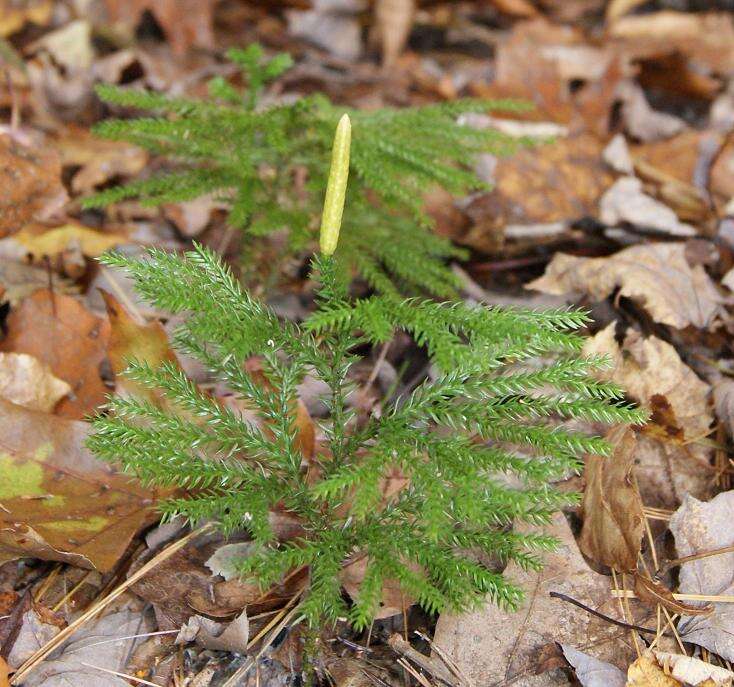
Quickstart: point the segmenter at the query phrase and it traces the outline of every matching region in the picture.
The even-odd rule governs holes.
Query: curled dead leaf
[[[633,430],[626,426],[618,426],[608,433],[606,439],[614,448],[613,455],[606,457],[592,455],[587,458],[585,471],[586,485],[583,498],[582,507],[584,521],[578,545],[583,553],[593,560],[621,572],[636,571],[638,555],[644,530],[644,518],[641,499],[632,478],[636,440]]]
[[[653,605],[660,605],[666,608],[674,614],[685,615],[697,615],[706,616],[714,613],[714,607],[710,604],[706,604],[702,606],[696,606],[679,601],[675,599],[672,592],[660,582],[652,579],[644,575],[636,574],[634,577],[634,590],[638,598]]]
[[[685,245],[678,243],[656,243],[629,247],[609,257],[591,258],[579,257],[557,252],[543,276],[527,284],[527,288],[557,295],[571,294],[588,296],[597,301],[605,299],[618,289],[620,294],[637,302],[646,309],[655,321],[681,329],[691,325],[700,328],[707,328],[722,308],[723,298],[701,265],[690,266],[686,260]]]

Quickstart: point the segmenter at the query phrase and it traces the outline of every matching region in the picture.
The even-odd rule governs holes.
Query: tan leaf
[[[523,149],[508,158],[498,160],[492,181],[494,190],[481,196],[468,207],[467,213],[474,224],[466,234],[454,237],[460,242],[479,249],[491,251],[497,249],[497,237],[506,225],[565,222],[571,217],[594,213],[601,195],[612,184],[612,178],[601,158],[603,147],[592,135],[559,139],[531,150]]]
[[[40,149],[24,146],[6,136],[0,135],[0,237],[18,230],[29,221],[46,219],[62,208],[69,198],[61,180],[61,167],[58,155],[48,148]]]
[[[18,308],[12,311],[7,320],[8,335],[0,344],[0,350],[7,352],[25,353],[35,357],[50,368],[54,375],[71,385],[72,393],[58,404],[57,414],[80,419],[92,412],[104,402],[107,391],[101,379],[99,367],[106,356],[109,333],[109,324],[94,315],[72,297],[53,293],[47,290],[39,290],[22,302]]]
[[[659,664],[665,667],[672,677],[686,684],[695,687],[731,687],[734,680],[734,672],[701,660],[697,658],[659,651],[654,651],[655,655]]]
[[[382,619],[401,614],[404,609],[408,609],[415,601],[411,598],[406,596],[396,580],[388,579],[383,582],[380,605],[375,614],[375,619]],[[340,582],[351,598],[355,600],[359,598],[359,590],[367,570],[369,559],[365,556],[358,556],[355,560],[344,566],[339,575]],[[411,564],[410,568],[415,572],[420,573],[420,568]]]
[[[98,461],[84,446],[89,430],[88,424],[26,409],[4,400],[0,400],[0,546],[0,559],[5,560],[27,557],[66,562],[73,565],[107,571],[114,567],[136,533],[155,518],[152,508],[156,495],[139,487],[127,476],[118,474],[111,465]]]
[[[595,638],[589,645],[589,653],[600,660],[617,662],[632,660],[633,651],[627,651],[616,642],[610,643],[610,639],[617,636],[618,629],[573,605],[548,596],[551,591],[564,593],[602,612],[616,617],[618,607],[610,596],[608,578],[591,570],[583,558],[565,517],[556,513],[546,532],[559,540],[560,545],[557,551],[544,555],[545,568],[539,572],[524,570],[514,562],[508,565],[504,574],[507,580],[527,590],[527,596],[517,611],[503,610],[488,599],[484,607],[460,614],[443,613],[438,620],[434,640],[457,664],[475,685],[536,684],[525,679],[543,668],[542,648],[548,644],[578,642],[579,637]],[[554,684],[546,675],[537,684]]]
[[[644,530],[644,524],[641,499],[632,478],[636,441],[634,432],[629,427],[621,426],[611,429],[606,438],[615,450],[609,458],[593,455],[587,457],[585,471],[586,487],[584,493],[582,507],[584,521],[579,542],[580,549],[590,558],[602,564],[621,572],[635,571],[637,564],[637,559]]]
[[[628,395],[652,413],[651,422],[659,427],[663,436],[681,441],[699,439],[709,433],[713,417],[708,407],[710,387],[695,374],[681,359],[673,346],[654,336],[645,338],[633,329],[629,331],[621,347],[617,343],[614,336],[615,323],[614,322],[585,343],[584,355],[607,355],[612,363],[610,368],[599,373],[599,377],[616,382],[623,387]]]
[[[636,660],[628,669],[628,676],[627,687],[682,687],[682,683],[667,675],[660,666],[651,652],[647,652]]]
[[[412,27],[415,10],[415,0],[376,0],[375,9],[375,18],[377,29],[381,39],[382,49],[382,61],[384,66],[388,68],[394,65],[403,50]]]
[[[148,154],[145,150],[127,143],[99,138],[90,133],[88,129],[70,125],[54,143],[61,157],[62,167],[80,167],[71,180],[72,190],[78,193],[88,193],[98,186],[116,177],[132,177],[142,171],[148,161]]]
[[[116,393],[129,393],[153,402],[157,405],[167,405],[160,394],[120,376],[132,359],[147,363],[155,369],[165,362],[177,363],[177,359],[171,347],[166,333],[162,325],[156,320],[146,324],[141,323],[130,314],[112,294],[100,289],[101,294],[104,300],[110,324],[110,334],[108,356],[112,370],[116,377]]]
[[[0,353],[0,397],[30,409],[46,412],[51,412],[60,399],[65,396],[71,391],[71,387],[65,382],[55,377],[49,368],[30,355],[19,353]]]
[[[211,48],[215,45],[212,26],[214,2],[210,0],[105,0],[105,4],[113,22],[119,23],[132,32],[146,11],[150,12],[164,31],[174,53],[182,55],[191,47]]]
[[[722,308],[723,300],[701,264],[691,267],[686,260],[685,245],[678,243],[656,243],[629,247],[609,257],[593,258],[577,257],[558,252],[547,267],[544,275],[528,284],[527,288],[557,295],[569,294],[584,295],[601,302],[619,288],[619,295],[630,298],[643,306],[655,321],[681,329],[690,325],[701,328],[708,327]]]
[[[701,615],[705,616],[710,615],[714,612],[714,607],[710,604],[705,604],[702,606],[696,606],[676,600],[671,591],[660,582],[651,579],[644,575],[635,574],[634,579],[634,590],[638,598],[653,605],[660,605],[668,609],[671,613],[675,614],[692,616],[695,615]]]
[[[7,37],[17,32],[28,22],[39,25],[47,25],[52,18],[54,6],[53,0],[0,0],[0,37]]]

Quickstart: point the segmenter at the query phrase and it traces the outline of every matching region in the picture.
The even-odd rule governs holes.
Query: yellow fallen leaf
[[[38,224],[26,225],[16,234],[12,238],[24,247],[35,256],[53,256],[77,246],[86,257],[97,257],[108,250],[127,241],[126,237],[120,234],[108,234],[74,222],[50,229]]]
[[[648,652],[641,656],[629,667],[628,674],[627,687],[681,687],[681,683],[665,673],[651,654]]]
[[[51,412],[60,399],[69,394],[72,390],[69,384],[53,375],[51,369],[36,358],[30,355],[22,353],[0,353],[0,397],[33,410]]]

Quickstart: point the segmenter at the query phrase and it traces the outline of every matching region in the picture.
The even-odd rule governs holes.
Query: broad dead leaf
[[[30,221],[47,219],[60,210],[68,200],[68,195],[61,181],[61,167],[58,155],[49,148],[38,149],[25,146],[7,136],[0,135],[0,237],[18,230]]]
[[[102,381],[99,367],[106,357],[109,334],[109,324],[92,314],[73,298],[43,290],[39,290],[21,303],[19,307],[11,312],[7,321],[8,335],[0,345],[0,350],[7,352],[26,353],[35,357],[50,367],[54,375],[71,385],[72,393],[59,404],[56,414],[68,417],[81,418],[89,414],[102,404],[108,392]]]
[[[573,667],[577,678],[583,687],[626,687],[626,675],[617,667],[609,663],[594,658],[564,643],[561,648],[566,659]]]
[[[375,619],[382,619],[401,614],[413,604],[414,600],[403,593],[399,583],[395,580],[388,579],[383,581],[380,605],[375,614]],[[366,556],[360,556],[342,568],[339,578],[342,585],[351,598],[355,600],[359,598],[359,590],[368,567],[368,560]],[[418,567],[413,570],[418,571]]]
[[[734,491],[727,491],[718,495],[708,502],[703,502],[691,496],[687,496],[680,507],[671,518],[669,527],[674,536],[677,553],[681,557],[708,552],[734,544],[734,528],[730,525],[734,519]],[[734,553],[728,552],[682,563],[679,575],[679,589],[680,593],[734,596]],[[734,660],[734,635],[731,630],[734,625],[734,605],[725,603],[714,603],[714,614],[706,617],[686,616],[681,619],[678,628],[683,639],[706,648],[730,661]]]
[[[148,160],[148,153],[139,147],[123,142],[98,138],[84,128],[71,125],[67,128],[55,142],[55,147],[60,153],[62,167],[80,167],[73,175],[71,182],[72,190],[77,193],[88,193],[98,186],[116,178],[133,177],[143,170]]]
[[[677,506],[685,494],[690,492],[699,497],[706,497],[712,487],[714,474],[710,464],[712,448],[697,442],[709,433],[713,417],[708,408],[709,386],[685,365],[671,345],[655,337],[645,338],[631,329],[621,346],[615,341],[614,322],[585,343],[584,355],[607,355],[611,362],[611,368],[600,373],[601,378],[614,381],[625,389],[630,398],[651,412],[651,419],[639,437],[635,456],[637,464],[636,472],[643,501],[648,505],[668,508]]]
[[[544,275],[528,284],[527,288],[557,295],[567,294],[572,297],[587,296],[596,301],[605,299],[618,289],[620,295],[630,298],[644,307],[655,321],[681,329],[690,326],[707,328],[722,308],[723,298],[701,265],[690,266],[686,260],[685,245],[678,243],[656,243],[629,247],[609,257],[587,258],[557,253],[547,267]]]
[[[690,685],[694,687],[731,687],[734,677],[734,673],[727,669],[693,657],[659,651],[655,651],[655,656],[659,664],[665,668],[673,678],[678,680],[686,685]]]
[[[628,670],[628,674],[627,687],[682,687],[682,683],[668,675],[658,663],[654,655],[650,652],[646,652],[632,663]]]
[[[0,558],[7,560],[28,557],[60,561],[83,567],[107,571],[113,568],[137,532],[155,517],[152,508],[156,495],[139,487],[129,477],[118,474],[113,467],[96,459],[84,446],[89,430],[88,424],[26,409],[0,399],[0,424],[2,428],[0,446]]]
[[[640,496],[632,478],[636,444],[635,432],[627,426],[619,426],[609,431],[606,439],[614,448],[613,455],[606,457],[592,455],[587,457],[585,472],[586,486],[584,492],[582,507],[584,521],[579,542],[580,548],[590,559],[621,572],[631,572],[637,569],[637,559],[644,530],[644,519]]]
[[[563,222],[594,213],[600,197],[613,180],[601,158],[603,147],[593,136],[580,136],[562,139],[531,149],[523,149],[507,159],[498,159],[492,181],[494,190],[481,196],[468,207],[467,213],[474,223],[466,235],[454,237],[462,243],[486,251],[495,250],[504,226],[542,223]]]
[[[47,412],[51,412],[58,402],[71,391],[71,387],[65,382],[55,377],[49,368],[32,356],[20,353],[0,353],[0,397],[29,409]]]
[[[176,357],[170,346],[166,332],[160,322],[154,320],[146,324],[140,322],[129,313],[113,295],[105,291],[100,291],[104,300],[110,324],[110,334],[108,355],[112,371],[116,377],[116,393],[132,394],[152,401],[157,405],[166,405],[162,395],[120,376],[132,360],[148,363],[154,369],[166,362],[176,363]]]
[[[4,37],[12,35],[21,29],[28,22],[42,26],[47,24],[51,20],[54,7],[53,0],[0,0],[0,36]]]
[[[79,287],[66,277],[56,274],[50,274],[47,266],[43,268],[5,259],[0,257],[0,284],[4,289],[2,296],[3,301],[7,301],[11,306],[15,306],[29,296],[40,289],[47,288],[52,282],[55,293],[70,294],[79,292]]]
[[[120,234],[105,233],[83,225],[75,221],[70,221],[61,226],[51,227],[39,224],[29,224],[11,236],[0,240],[0,257],[56,268],[63,274],[75,278],[82,276],[86,269],[85,257],[93,258],[114,247],[128,241],[127,237]]]
[[[616,663],[631,660],[633,654],[613,641],[619,630],[574,606],[549,596],[550,591],[562,592],[602,612],[617,617],[617,603],[610,597],[608,578],[591,570],[582,557],[565,517],[557,513],[547,531],[561,540],[559,549],[545,556],[545,568],[540,572],[525,571],[512,562],[504,572],[507,579],[527,590],[527,598],[517,611],[504,611],[490,601],[482,609],[457,615],[445,613],[439,617],[434,639],[435,644],[448,653],[472,682],[477,685],[504,684],[520,678],[536,674],[541,664],[540,649],[551,642],[571,644],[581,636],[595,658]],[[559,684],[548,676],[540,684]]]
[[[146,11],[150,12],[162,28],[174,52],[181,57],[190,47],[212,48],[215,44],[212,25],[214,4],[213,0],[105,0],[105,5],[112,21],[121,25],[132,33]]]
[[[382,60],[384,67],[389,68],[394,65],[401,53],[406,43],[412,27],[416,6],[416,0],[376,0],[375,7],[375,17],[376,27],[380,37],[382,48]]]

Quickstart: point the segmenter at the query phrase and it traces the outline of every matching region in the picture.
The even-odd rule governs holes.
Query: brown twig
[[[656,635],[657,631],[653,629],[644,627],[618,620],[593,609],[579,601],[573,598],[559,592],[552,591],[548,594],[553,598],[557,598],[572,604],[601,619],[612,624],[626,629],[648,634]]]

